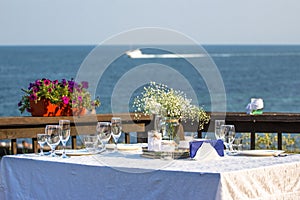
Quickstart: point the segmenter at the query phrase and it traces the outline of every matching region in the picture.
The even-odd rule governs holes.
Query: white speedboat
[[[156,55],[145,54],[144,55],[140,49],[134,49],[136,50],[127,51],[126,54],[131,58],[154,58],[155,56]]]

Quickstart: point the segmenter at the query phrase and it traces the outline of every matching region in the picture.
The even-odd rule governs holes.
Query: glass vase
[[[177,149],[180,141],[179,132],[178,134],[179,129],[180,121],[179,123],[179,118],[166,117],[163,119],[162,132],[162,140],[168,140],[173,142],[173,145],[172,143],[170,144],[175,146],[175,149]]]

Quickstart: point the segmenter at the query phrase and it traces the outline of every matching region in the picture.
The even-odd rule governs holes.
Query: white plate
[[[239,152],[238,151],[237,155],[250,156],[277,156],[285,151],[281,150],[244,150]]]
[[[85,149],[81,149],[77,150],[67,149],[66,151],[66,155],[71,156],[78,156],[87,155],[91,155],[96,154],[91,152],[90,152]],[[63,150],[56,150],[55,153],[59,155],[61,155],[63,152]]]
[[[142,145],[140,144],[118,144],[117,147],[118,150],[123,151],[133,151],[142,150]],[[106,148],[109,149],[114,149],[115,145],[116,144],[106,144]]]

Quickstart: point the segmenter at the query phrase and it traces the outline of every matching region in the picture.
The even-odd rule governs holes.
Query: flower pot
[[[37,117],[45,117],[64,116],[80,116],[85,115],[86,109],[82,108],[71,108],[70,105],[64,105],[66,104],[59,105],[53,104],[47,99],[42,99],[36,102],[32,100],[30,100],[31,114],[32,116]]]

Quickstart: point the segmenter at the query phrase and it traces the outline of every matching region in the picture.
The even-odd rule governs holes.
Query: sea
[[[213,107],[218,101],[211,90],[225,92],[225,106],[226,112],[246,112],[246,107],[251,98],[262,98],[264,102],[264,112],[300,113],[300,45],[211,45],[197,46],[177,45],[139,48],[144,56],[137,58],[127,56],[126,51],[138,48],[133,46],[114,46],[0,46],[0,117],[11,116],[29,116],[29,112],[21,114],[18,108],[18,103],[24,93],[21,89],[27,89],[29,83],[42,78],[56,80],[76,78],[83,74],[89,74],[84,76],[93,88],[93,97],[99,97],[102,105],[97,109],[97,113],[125,112],[133,112],[132,101],[141,91],[146,81],[154,81],[164,83],[168,80],[177,83],[178,89],[187,92],[192,89],[196,96],[198,104],[208,111],[212,111]],[[114,95],[120,86],[127,86],[127,91],[118,93],[126,93],[122,96]],[[179,78],[189,83],[191,87],[181,88]],[[183,57],[168,56],[175,48]],[[213,68],[215,74],[207,76],[205,73]],[[202,62],[205,56],[206,63],[198,64],[194,61]],[[213,83],[218,81],[217,85],[208,86],[207,83]],[[120,110],[112,106],[120,103]],[[156,80],[156,76],[164,78]],[[135,74],[137,68],[141,69]],[[218,105],[213,111],[217,111]],[[92,54],[99,49],[98,53]]]
[[[251,98],[262,98],[264,102],[264,112],[277,112],[300,113],[300,45],[205,45],[201,47],[211,59],[211,63],[216,67],[221,78],[226,96],[226,112],[246,112],[246,107]],[[80,68],[85,65],[86,61],[97,46],[0,46],[0,116],[26,116],[30,113],[20,113],[17,105],[24,93],[21,89],[26,89],[30,83],[37,79],[46,78],[56,80],[76,78]],[[157,69],[167,66],[178,70],[192,85],[193,90],[197,95],[198,104],[210,112],[212,103],[210,91],[203,77],[195,72],[194,68],[189,67],[190,63],[186,61],[194,58],[177,58],[157,56],[152,58],[131,58],[125,53],[120,54],[105,67],[107,72],[102,74],[105,78],[97,84],[94,95],[100,97],[102,105],[97,109],[97,113],[112,113],[111,99],[115,85],[125,74],[138,66],[149,64]],[[105,59],[121,49],[134,49],[134,47],[120,46],[103,46],[100,56]],[[199,55],[198,47],[181,45],[175,48],[188,55]],[[141,49],[143,54],[154,55],[161,55],[166,53],[162,49],[173,49],[163,45],[161,49],[149,48]],[[100,59],[89,73],[96,73],[97,69],[102,67]],[[131,93],[131,99],[141,91],[137,90]],[[126,102],[127,111],[132,111],[131,104]],[[130,82],[135,82],[134,77]],[[148,76],[146,72],[145,79]]]

